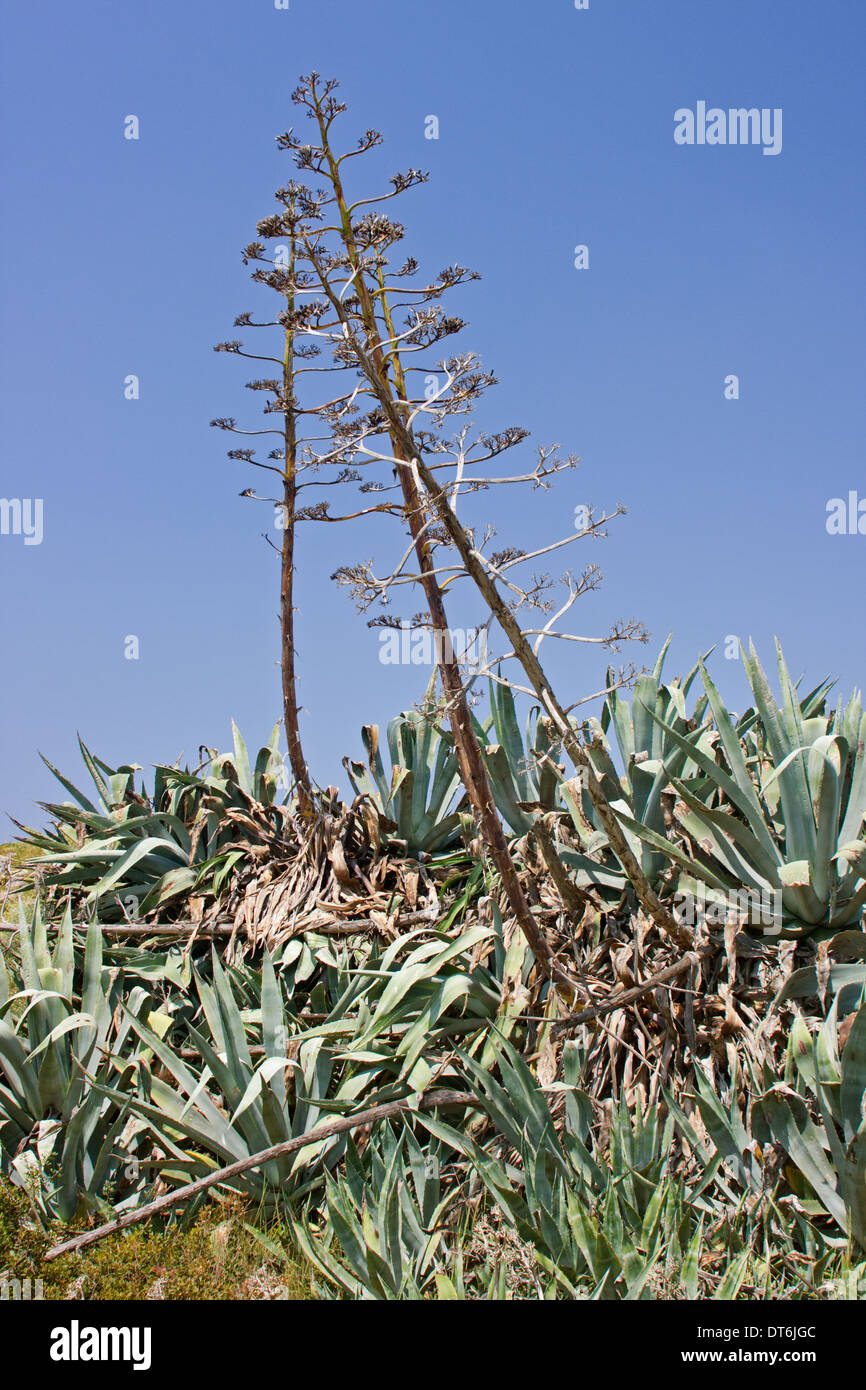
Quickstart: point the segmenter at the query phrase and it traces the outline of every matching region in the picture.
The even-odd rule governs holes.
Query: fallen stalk
[[[233,929],[229,923],[203,928],[199,924],[187,923],[178,923],[169,925],[149,926],[132,926],[116,924],[99,924],[102,933],[123,936],[175,936],[187,931],[192,932],[199,925],[199,936],[206,938],[216,936],[229,935]],[[19,925],[0,920],[0,932],[14,933],[20,930]],[[44,923],[47,932],[60,930],[62,924],[57,922]],[[86,932],[91,923],[72,923],[73,930]]]
[[[599,1018],[607,1014],[617,1011],[658,986],[696,966],[706,957],[715,953],[715,947],[706,947],[698,951],[691,951],[674,964],[665,968],[641,983],[623,992],[602,1004],[588,1008],[566,1016],[553,1024],[552,1032],[556,1035],[570,1027]]]
[[[324,1124],[306,1134],[273,1146],[218,1170],[115,1220],[52,1247],[46,1252],[44,1259],[51,1260],[87,1247],[114,1233],[133,1226],[174,1207],[242,1173],[331,1137],[386,1119],[410,1110],[462,1107],[484,1108],[483,1099],[455,1090],[432,1091],[416,1100],[406,1099],[382,1104]]]
[[[235,924],[228,919],[204,925],[200,923],[182,922],[155,925],[137,924],[99,924],[104,934],[139,936],[169,936],[196,931],[200,937],[205,938],[216,935],[230,935],[235,929]],[[384,930],[381,924],[367,918],[347,919],[336,918],[331,921],[304,928],[298,935],[308,932],[320,932],[324,934],[339,934],[370,929]],[[403,914],[396,917],[391,925],[395,927],[417,925],[428,922],[435,927],[435,919],[426,911]],[[20,924],[0,920],[0,932],[16,932],[20,930]],[[79,922],[72,924],[73,930],[86,932],[91,923]],[[62,924],[58,922],[45,923],[46,931],[58,931]]]

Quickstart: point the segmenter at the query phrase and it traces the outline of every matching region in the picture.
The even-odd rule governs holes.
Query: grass
[[[34,857],[34,851],[32,847],[13,842],[0,843],[0,907],[2,907],[4,898],[7,894],[11,875],[22,866],[26,860]],[[26,904],[33,900],[34,894],[30,889],[17,893],[9,892],[3,916],[8,916],[10,907],[14,907],[14,900],[20,896]]]
[[[44,1299],[143,1300],[310,1300],[310,1278],[303,1265],[275,1258],[250,1232],[246,1224],[255,1222],[257,1216],[239,1197],[216,1195],[189,1221],[160,1228],[145,1226],[112,1236],[80,1252],[45,1263],[44,1252],[56,1240],[69,1238],[86,1224],[45,1232],[33,1216],[26,1195],[10,1183],[0,1180],[0,1278],[41,1279]],[[286,1232],[278,1220],[269,1227],[269,1237],[286,1244]]]
[[[34,857],[38,852],[33,847],[15,842],[0,843],[0,860],[10,859],[13,870],[19,868],[26,860]]]

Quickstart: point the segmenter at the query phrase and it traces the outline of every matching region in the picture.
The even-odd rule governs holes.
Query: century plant
[[[651,719],[701,775],[690,782],[671,774],[670,785],[677,799],[673,815],[683,843],[678,844],[628,814],[620,816],[626,829],[678,866],[680,893],[724,907],[735,893],[745,924],[795,937],[820,932],[832,934],[861,922],[866,896],[866,718],[858,693],[831,716],[815,712],[815,699],[800,700],[778,644],[777,655],[782,702],[778,705],[753,647],[742,656],[755,701],[754,712],[736,726],[702,661],[700,665],[718,749],[707,749],[705,727],[689,733],[650,708]]]
[[[554,1278],[560,1296],[611,1299],[660,1298],[676,1292],[689,1298],[734,1299],[744,1284],[764,1284],[764,1297],[771,1297],[772,1263],[784,1267],[788,1253],[795,1250],[798,1235],[806,1248],[833,1250],[805,1216],[794,1234],[767,1159],[764,1175],[747,1127],[740,1121],[738,1076],[732,1076],[730,1095],[722,1102],[699,1072],[698,1101],[709,1144],[698,1137],[677,1103],[667,1094],[667,1108],[626,1104],[625,1096],[609,1107],[606,1143],[584,1084],[587,1057],[578,1042],[565,1045],[560,1080],[543,1087],[515,1048],[499,1042],[496,1068],[487,1071],[466,1054],[460,1057],[468,1078],[507,1146],[504,1154],[425,1115],[418,1121],[465,1154],[492,1201],[523,1239],[533,1247],[540,1266]],[[677,1161],[674,1128],[687,1134],[696,1163]],[[554,1102],[564,1102],[562,1118],[554,1121]],[[729,1185],[729,1172],[744,1190],[740,1195]],[[751,1095],[753,1116],[759,1107],[759,1091]],[[725,1257],[722,1271],[717,1273],[720,1249]]]
[[[539,814],[561,808],[559,759],[562,745],[552,738],[548,721],[538,705],[529,708],[523,735],[518,723],[514,693],[510,686],[492,678],[489,682],[490,715],[483,723],[476,718],[474,723],[496,806],[514,834],[523,837],[530,832]]]
[[[399,840],[403,841],[410,855],[433,854],[448,847],[460,836],[461,812],[453,805],[461,784],[452,738],[439,725],[431,706],[436,680],[435,672],[421,709],[399,714],[387,726],[387,740],[391,764],[390,779],[386,774],[381,755],[378,725],[366,726],[361,731],[368,765],[346,758],[343,765],[356,792],[368,798]]]
[[[624,1101],[613,1108],[606,1152],[596,1133],[591,1098],[580,1089],[578,1051],[566,1052],[564,1080],[551,1089],[566,1101],[562,1123],[554,1123],[549,1094],[509,1044],[496,1043],[496,1067],[488,1070],[462,1051],[456,1063],[465,1085],[481,1098],[489,1124],[467,1130],[425,1113],[405,1120],[400,1135],[388,1130],[361,1152],[348,1150],[345,1176],[329,1181],[315,1214],[290,1218],[295,1242],[326,1282],[317,1285],[320,1296],[336,1288],[345,1296],[386,1300],[431,1297],[449,1299],[510,1297],[518,1286],[523,1296],[628,1300],[659,1297],[659,1287],[676,1288],[692,1299],[707,1287],[706,1257],[713,1253],[706,1214],[713,1211],[707,1180],[699,1203],[693,1203],[684,1181],[669,1171],[674,1122],[654,1109],[631,1114]],[[711,1292],[716,1299],[734,1298],[756,1263],[753,1250],[744,1241]],[[499,1256],[473,1237],[481,1220],[497,1231]],[[519,1251],[519,1268],[507,1270],[508,1252]],[[422,1144],[417,1136],[420,1127],[429,1132]]]
[[[666,1105],[706,1175],[725,1173],[743,1191],[754,1212],[759,1202],[784,1231],[793,1216],[811,1244],[818,1232],[808,1222],[829,1216],[847,1239],[866,1250],[866,1016],[860,972],[859,1006],[839,1025],[841,991],[835,995],[826,1018],[813,1033],[804,1017],[796,1017],[790,1030],[783,1077],[778,1077],[768,1063],[751,1063],[743,1077],[735,1069],[727,1097],[721,1097],[700,1070],[696,1070],[696,1090],[677,1099],[666,1089]],[[769,1177],[772,1145],[785,1156],[797,1172],[787,1169],[796,1202],[785,1199],[789,1212],[783,1213],[780,1194]],[[702,1121],[700,1133],[680,1102],[691,1105]],[[722,1184],[723,1190],[732,1201],[736,1196]],[[841,1242],[827,1238],[830,1247]]]
[[[845,1234],[866,1251],[866,1018],[866,1006],[863,1002],[848,1022],[843,1043],[838,1018],[838,999],[814,1036],[803,1018],[797,1018],[790,1035],[785,1082],[770,1087],[753,1108],[752,1133],[760,1143],[774,1142],[784,1150],[808,1183],[814,1197]]]
[[[258,1011],[263,1054],[254,1062],[243,1014],[234,996],[230,980],[215,953],[212,958],[212,984],[196,971],[195,982],[202,1013],[197,1026],[187,1019],[186,1030],[200,1064],[188,1067],[175,1046],[164,1040],[147,1019],[126,1009],[128,1025],[161,1065],[162,1075],[148,1074],[144,1095],[131,1101],[134,1112],[163,1156],[158,1165],[164,1179],[184,1182],[211,1172],[215,1160],[225,1165],[314,1129],[328,1092],[333,1066],[331,1053],[318,1039],[300,1047],[291,1059],[287,1056],[290,1028],[276,974],[268,955],[263,960]],[[334,1162],[342,1150],[339,1140],[331,1144],[312,1146],[313,1152],[274,1159],[260,1169],[252,1169],[235,1179],[240,1190],[256,1200],[272,1200],[275,1191],[298,1192],[322,1160]]]
[[[352,964],[346,951],[338,959],[324,941],[315,950],[328,961],[324,979],[307,991],[307,970],[297,971],[298,952],[288,951],[275,963],[266,952],[251,998],[248,980],[225,968],[213,952],[210,983],[198,972],[194,974],[201,1014],[183,1023],[196,1060],[189,1063],[145,1019],[125,1010],[131,1029],[161,1065],[163,1076],[148,1072],[145,1095],[131,1101],[132,1109],[164,1157],[159,1164],[163,1179],[182,1182],[315,1129],[328,1115],[423,1091],[449,1058],[455,1037],[471,1038],[486,1030],[499,1002],[499,993],[487,970],[471,966],[472,952],[490,937],[489,929],[476,927],[453,938],[425,927],[401,936],[381,956],[373,952],[363,964]],[[314,1144],[238,1176],[239,1190],[270,1205],[278,1195],[296,1202],[343,1157],[344,1136]],[[310,1005],[325,1016],[315,1023],[300,1015]]]
[[[434,1296],[451,1263],[445,1216],[455,1197],[454,1185],[443,1181],[442,1167],[450,1155],[448,1146],[426,1136],[423,1146],[406,1122],[400,1135],[386,1126],[360,1154],[353,1142],[348,1145],[344,1175],[327,1178],[321,1208],[320,1232],[313,1229],[308,1216],[289,1217],[295,1245],[326,1281],[318,1285],[318,1296],[327,1298],[335,1287],[344,1295],[356,1299],[406,1300]]]
[[[40,857],[28,863],[55,897],[72,895],[88,913],[98,912],[104,921],[145,916],[193,896],[218,896],[235,866],[243,860],[252,843],[268,843],[291,819],[285,804],[285,772],[278,746],[278,725],[252,764],[243,738],[233,722],[233,750],[228,754],[210,750],[207,764],[196,771],[160,764],[155,769],[152,790],[136,785],[137,764],[113,769],[78,742],[95,789],[88,795],[46,763],[73,800],[40,804],[53,817],[54,825],[42,831],[20,826],[28,843],[41,851]],[[238,820],[242,822],[248,847],[239,842]]]
[[[294,185],[278,194],[280,202],[302,208],[300,218],[284,211],[260,226],[263,237],[279,238],[290,224],[307,274],[296,272],[293,283],[299,295],[317,295],[295,323],[332,350],[334,365],[355,372],[354,385],[329,406],[334,449],[319,453],[320,464],[352,452],[357,467],[384,462],[396,471],[400,514],[409,531],[412,544],[394,575],[379,581],[368,567],[341,567],[337,576],[352,587],[362,607],[387,598],[392,584],[420,583],[428,608],[424,621],[437,639],[440,672],[460,770],[475,815],[515,917],[542,968],[573,989],[571,973],[555,957],[533,917],[502,832],[459,669],[450,647],[444,594],[461,573],[471,578],[498,622],[567,751],[586,778],[588,790],[614,850],[645,907],[660,927],[684,946],[691,940],[656,896],[633,853],[561,703],[557,701],[537,657],[541,641],[555,632],[556,619],[599,581],[593,565],[577,578],[566,576],[566,603],[542,628],[523,628],[515,613],[521,607],[550,610],[545,579],[521,590],[510,577],[513,566],[533,558],[513,549],[481,559],[489,534],[480,542],[456,517],[457,496],[490,483],[468,470],[522,441],[526,432],[513,428],[469,446],[465,430],[454,447],[438,430],[450,417],[465,414],[491,379],[470,355],[438,364],[446,383],[430,398],[415,395],[412,358],[460,329],[462,322],[441,310],[441,294],[471,277],[462,267],[451,267],[431,283],[411,284],[418,266],[410,257],[397,271],[389,269],[389,251],[403,239],[403,230],[377,206],[425,179],[417,169],[395,177],[391,192],[352,202],[344,187],[344,163],[381,143],[379,133],[368,130],[355,149],[339,156],[332,145],[331,127],[343,108],[334,95],[335,82],[322,83],[314,73],[293,95],[317,128],[317,144],[289,131],[277,143],[294,154],[298,167],[322,178],[320,191]],[[523,480],[545,487],[550,476],[574,464],[542,449],[539,463]],[[601,640],[609,645],[643,633],[636,624],[624,624]],[[590,519],[586,528],[571,538],[601,534],[604,519]],[[442,563],[441,549],[457,551],[459,565]],[[365,483],[367,491],[390,491],[385,482]],[[438,482],[439,470],[454,466],[452,480]],[[398,510],[396,501],[367,510]],[[418,573],[405,569],[413,555]],[[441,461],[451,451],[452,465]]]
[[[520,1236],[534,1247],[539,1263],[568,1297],[580,1296],[581,1288],[597,1299],[645,1298],[676,1228],[680,1240],[684,1237],[682,1185],[666,1181],[674,1121],[662,1119],[656,1110],[630,1115],[623,1101],[612,1117],[610,1147],[606,1158],[593,1138],[593,1112],[590,1098],[579,1086],[581,1058],[579,1048],[566,1048],[562,1082],[555,1088],[565,1097],[564,1124],[555,1127],[547,1094],[520,1054],[505,1041],[499,1043],[496,1072],[486,1070],[467,1054],[461,1057],[469,1078],[485,1102],[485,1110],[520,1163],[517,1184],[507,1161],[481,1149],[469,1136],[453,1133],[451,1142],[470,1159],[488,1193]],[[421,1123],[446,1138],[442,1121],[424,1118]]]
[[[91,923],[82,960],[77,960],[71,916],[67,910],[59,926],[53,952],[49,948],[47,926],[37,904],[29,920],[20,908],[17,978],[11,978],[0,955],[0,1169],[27,1190],[43,1218],[70,1221],[85,1210],[109,1210],[108,1197],[120,1208],[135,1200],[145,1178],[137,1157],[141,1147],[140,1128],[131,1115],[130,1107],[147,1061],[125,1022],[117,1020],[124,991],[121,971],[104,965],[101,927]],[[131,1005],[151,1014],[153,1028],[168,1025],[169,1018],[152,1009],[147,991],[138,986],[129,993]]]
[[[317,221],[326,207],[333,208],[336,221],[330,230],[340,244],[337,252],[329,256],[321,247],[322,228],[303,232],[305,254],[331,307],[348,355],[338,352],[341,365],[368,364],[367,381],[376,407],[361,436],[385,434],[393,451],[402,499],[402,518],[410,534],[432,631],[437,641],[438,663],[462,780],[515,915],[542,966],[549,968],[553,957],[534,920],[502,832],[472,722],[459,665],[452,648],[443,588],[437,572],[430,508],[413,469],[414,447],[407,449],[400,416],[409,399],[405,364],[395,332],[380,247],[392,241],[392,227],[380,212],[370,212],[357,221],[354,216],[359,206],[382,203],[382,196],[351,205],[344,187],[343,166],[350,155],[337,156],[331,143],[330,127],[343,108],[333,96],[334,82],[320,88],[315,74],[295,91],[294,99],[317,125],[320,144],[316,150],[288,132],[278,140],[281,147],[294,152],[299,168],[313,170],[325,179],[326,193],[311,201]],[[453,330],[436,312],[418,316],[416,331],[425,347],[442,339]],[[445,286],[464,282],[468,272],[458,268],[444,274],[436,288],[414,292],[424,304]],[[421,176],[414,170],[394,180],[396,194],[417,182]],[[363,153],[381,142],[379,134],[368,130],[354,153]],[[338,293],[323,262],[343,276],[343,288]],[[364,349],[358,344],[357,335],[363,335]]]
[[[697,665],[685,679],[662,684],[662,672],[671,637],[667,639],[651,671],[642,674],[635,680],[631,703],[616,686],[614,671],[607,669],[608,692],[599,718],[589,718],[583,726],[587,754],[613,811],[634,819],[653,834],[664,837],[669,814],[671,775],[690,778],[699,771],[686,752],[676,745],[657,718],[668,721],[683,735],[699,727],[707,702],[703,695],[689,714],[686,702],[698,671]],[[580,781],[562,779],[561,791],[580,848],[560,847],[560,856],[581,888],[616,889],[620,894],[629,880],[610,850],[610,841],[589,795]],[[656,883],[667,863],[666,856],[625,826],[625,835],[648,880]],[[701,734],[702,746],[710,750],[710,731]],[[611,735],[616,745],[621,771],[615,766]]]
[[[419,709],[397,716],[388,723],[387,738],[392,767],[389,781],[382,761],[378,726],[365,726],[362,733],[368,765],[346,758],[343,762],[355,791],[369,798],[382,816],[395,822],[397,837],[406,843],[410,853],[432,853],[452,843],[459,835],[465,803],[452,804],[461,783],[452,737],[442,730],[435,706],[435,672]],[[531,831],[538,813],[563,808],[559,792],[558,745],[552,741],[539,707],[530,708],[523,736],[518,725],[514,693],[508,685],[489,681],[491,714],[483,720],[471,715],[496,808],[514,835],[524,836]]]

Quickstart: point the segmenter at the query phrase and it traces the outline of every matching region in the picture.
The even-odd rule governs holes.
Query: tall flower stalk
[[[407,441],[395,422],[389,421],[389,434],[396,461],[404,507],[404,517],[411,534],[436,645],[440,673],[461,776],[481,832],[519,926],[541,968],[573,989],[576,983],[571,973],[558,961],[536,922],[510,855],[474,730],[458,664],[453,652],[444,596],[437,576],[429,534],[429,510],[419,490],[412,464],[413,453],[404,447]],[[337,104],[328,105],[330,92],[327,86],[320,96],[314,77],[310,83],[311,112],[318,123],[323,164],[320,170],[329,182],[339,220],[339,230],[359,314],[370,348],[370,383],[383,407],[391,411],[395,403],[407,401],[405,377],[397,348],[383,349],[374,296],[377,292],[388,333],[390,315],[383,282],[372,292],[356,236],[338,161],[328,135]],[[339,319],[344,311],[323,274],[320,252],[308,241],[307,254]]]
[[[265,414],[279,413],[282,417],[282,430],[241,431],[231,417],[212,420],[212,424],[237,435],[282,435],[281,445],[269,454],[270,463],[258,463],[251,448],[229,450],[229,456],[267,470],[278,476],[281,486],[277,515],[281,527],[279,624],[283,718],[290,765],[300,813],[306,816],[313,812],[315,799],[300,734],[295,641],[295,543],[298,489],[296,370],[296,350],[294,320],[296,306],[294,285],[296,252],[293,224],[289,219],[289,256],[285,270],[255,271],[253,278],[269,284],[285,296],[286,310],[275,323],[253,324],[250,314],[242,314],[235,322],[235,327],[284,327],[283,359],[246,352],[237,339],[221,343],[214,349],[281,367],[281,379],[258,380],[246,384],[250,390],[269,392],[272,397],[265,406]],[[245,249],[244,262],[261,260],[261,243],[252,243]],[[257,497],[253,489],[245,489],[241,496]],[[257,499],[272,506],[275,499]]]
[[[297,689],[294,608],[295,540],[297,502],[297,422],[295,388],[295,349],[293,319],[295,307],[294,278],[296,255],[295,239],[292,232],[288,274],[290,283],[287,289],[287,311],[283,373],[284,463],[283,484],[280,598],[281,672],[285,732],[291,769],[298,793],[300,812],[305,815],[312,811],[313,796],[308,769],[301,742]]]
[[[436,342],[463,327],[460,320],[448,319],[437,309],[416,311],[408,330],[396,329],[384,275],[385,249],[403,238],[401,228],[376,211],[354,220],[359,203],[350,204],[344,191],[341,163],[381,142],[377,132],[366,132],[357,149],[337,157],[331,141],[331,125],[345,107],[332,95],[337,84],[312,75],[295,91],[295,100],[317,124],[319,143],[312,146],[288,131],[279,144],[294,153],[299,168],[313,171],[325,180],[326,192],[318,197],[316,227],[305,226],[302,236],[304,254],[335,318],[339,360],[355,367],[379,409],[378,429],[387,434],[403,500],[403,516],[410,529],[432,628],[444,638],[448,630],[443,591],[434,550],[443,540],[459,554],[462,574],[472,580],[512,647],[509,655],[517,660],[581,777],[610,843],[647,915],[679,946],[688,950],[693,939],[658,898],[634,854],[568,715],[568,707],[558,699],[538,657],[539,642],[551,633],[549,623],[533,643],[514,610],[538,597],[503,578],[506,567],[522,561],[523,552],[510,552],[490,563],[456,515],[456,501],[463,486],[466,454],[460,449],[455,476],[442,486],[435,477],[442,441],[434,441],[432,458],[411,422],[425,409],[408,392],[402,354]],[[440,670],[462,776],[483,835],[514,914],[536,956],[555,977],[571,979],[539,931],[507,848],[472,725],[460,671],[447,641],[442,640]],[[450,378],[451,398],[440,404],[440,415],[462,414],[491,378],[473,371],[469,358],[439,364]],[[419,293],[421,305],[467,277],[456,268]],[[393,178],[394,192],[361,201],[376,205],[425,179],[417,170]],[[509,431],[492,441],[488,458],[521,441],[524,431]],[[561,613],[591,584],[569,584],[570,594]],[[318,225],[328,205],[338,214],[335,227]],[[341,243],[340,253],[328,253],[323,241],[334,232]],[[386,457],[367,448],[360,434],[358,448],[371,457]],[[543,483],[546,473],[543,465],[528,479]],[[612,645],[627,632],[603,640]],[[586,532],[599,534],[592,523]]]

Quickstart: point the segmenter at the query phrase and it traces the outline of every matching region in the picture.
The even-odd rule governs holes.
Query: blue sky
[[[724,7],[677,0],[594,0],[580,13],[569,0],[440,0],[435,6],[384,0],[293,0],[287,12],[267,0],[87,0],[75,6],[52,1],[7,9],[3,67],[3,498],[44,499],[43,543],[0,534],[4,661],[0,700],[0,810],[33,822],[33,801],[56,795],[37,748],[77,781],[76,731],[107,762],[194,760],[200,743],[228,746],[231,715],[256,744],[280,715],[276,557],[260,537],[267,518],[237,494],[255,480],[207,423],[215,414],[254,419],[242,363],[212,353],[239,313],[263,303],[238,254],[292,168],[273,138],[296,120],[289,93],[312,67],[341,79],[346,144],[373,125],[387,138],[370,165],[371,178],[414,165],[430,169],[430,183],[400,200],[408,248],[431,272],[459,260],[483,274],[458,305],[471,323],[463,338],[500,377],[480,416],[485,425],[524,424],[537,444],[558,441],[583,461],[548,494],[487,494],[504,543],[538,544],[570,530],[575,504],[627,505],[609,540],[578,556],[602,563],[607,583],[578,609],[577,630],[601,633],[616,616],[639,616],[654,634],[651,653],[672,630],[671,675],[732,634],[753,638],[769,662],[777,633],[793,669],[813,684],[833,673],[846,691],[862,681],[865,536],[826,534],[827,500],[866,490],[863,456],[863,153],[860,90],[866,11],[859,0],[730,0]],[[378,640],[328,578],[338,563],[392,554],[390,531],[307,527],[299,547],[298,632],[304,736],[315,777],[340,782],[342,755],[360,755],[360,724],[385,721],[422,694],[424,670],[380,665]],[[674,112],[704,99],[712,106],[783,109],[783,151],[674,144]],[[607,658],[600,652],[569,649],[550,658],[566,699],[598,688]],[[717,652],[713,668],[734,709],[746,704],[743,669]],[[122,138],[126,115],[139,116],[140,140]],[[127,374],[140,377],[140,400],[123,399]],[[589,270],[573,268],[575,245],[589,246]],[[139,637],[140,660],[124,659],[124,637]],[[740,399],[724,399],[727,375],[740,377]],[[425,117],[439,117],[439,140],[425,140]]]

